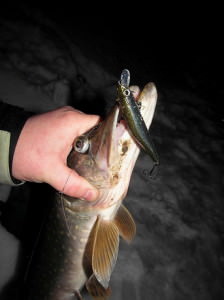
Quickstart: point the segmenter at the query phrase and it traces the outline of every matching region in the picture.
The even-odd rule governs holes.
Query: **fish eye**
[[[124,91],[124,95],[127,96],[131,95],[130,94],[130,90],[129,89],[125,89]]]
[[[83,154],[87,152],[89,148],[90,143],[89,142],[88,138],[84,136],[81,136],[77,138],[74,143],[74,147],[75,151],[80,152],[78,153],[83,153]]]

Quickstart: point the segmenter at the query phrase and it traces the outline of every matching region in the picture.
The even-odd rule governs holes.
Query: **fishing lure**
[[[121,74],[120,81],[118,81],[117,92],[118,90],[118,98],[117,100],[119,104],[121,110],[121,114],[127,124],[129,130],[136,143],[150,156],[156,166],[159,164],[159,158],[157,152],[153,143],[148,133],[148,131],[140,111],[138,103],[135,99],[132,92],[129,87],[130,81],[130,73],[128,69],[124,69]]]

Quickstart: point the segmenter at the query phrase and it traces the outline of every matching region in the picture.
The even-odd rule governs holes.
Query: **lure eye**
[[[83,154],[87,152],[89,148],[90,144],[88,138],[85,136],[81,136],[77,138],[74,143],[74,147],[75,151],[80,152],[78,153],[83,153]]]
[[[124,91],[124,95],[127,96],[131,95],[130,94],[130,90],[129,89],[125,89]]]

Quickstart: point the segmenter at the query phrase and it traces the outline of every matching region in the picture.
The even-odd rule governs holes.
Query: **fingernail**
[[[98,196],[98,192],[97,190],[89,189],[88,189],[84,195],[83,198],[88,201],[92,201],[96,200],[97,196]]]

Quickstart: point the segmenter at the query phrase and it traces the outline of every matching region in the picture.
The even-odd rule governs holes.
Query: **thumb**
[[[76,173],[76,172],[65,165],[61,165],[59,170],[58,170],[52,174],[51,178],[49,178],[48,183],[52,186],[57,190],[69,196],[79,198],[86,199],[84,200],[91,201],[96,200],[98,193],[97,189],[90,184],[86,179]]]

